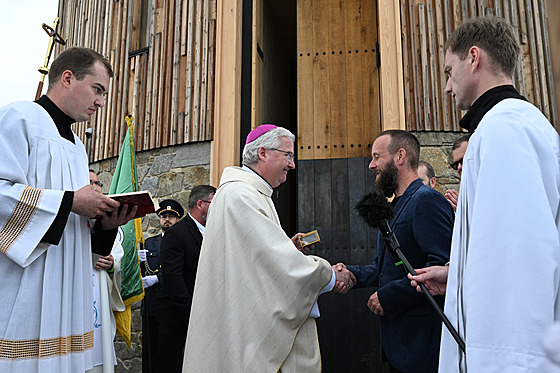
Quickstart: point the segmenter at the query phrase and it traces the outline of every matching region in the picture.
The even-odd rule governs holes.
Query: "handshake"
[[[338,263],[332,266],[335,273],[336,281],[334,286],[333,291],[339,293],[344,294],[353,287],[356,283],[356,279],[353,273],[348,270],[345,264],[341,263]]]

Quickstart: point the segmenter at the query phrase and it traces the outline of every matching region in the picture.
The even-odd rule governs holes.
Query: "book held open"
[[[131,205],[137,205],[138,207],[137,211],[134,218],[142,217],[149,213],[154,213],[158,208],[157,203],[153,200],[150,191],[138,191],[136,192],[123,193],[119,194],[107,195],[109,197],[117,201],[122,205],[126,204],[130,206]],[[95,218],[101,218],[99,216]]]

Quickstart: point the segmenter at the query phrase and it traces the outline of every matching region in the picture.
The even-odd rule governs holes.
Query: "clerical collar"
[[[271,185],[260,175],[255,171],[249,167],[245,165],[242,165],[242,170],[243,170],[247,172],[251,173],[259,177],[271,190],[273,189]]]
[[[46,110],[53,120],[61,137],[75,144],[74,137],[73,133],[71,129],[71,124],[75,122],[75,120],[67,115],[59,108],[45,95],[44,95],[34,102],[38,104]]]
[[[502,85],[490,89],[481,95],[473,104],[465,116],[461,119],[459,124],[462,128],[466,129],[472,134],[476,129],[479,123],[487,112],[491,109],[498,103],[504,99],[513,98],[528,101],[525,97],[519,94],[513,85]]]

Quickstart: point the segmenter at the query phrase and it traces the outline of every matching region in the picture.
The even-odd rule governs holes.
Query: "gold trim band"
[[[17,239],[23,232],[29,223],[36,211],[42,192],[42,190],[26,186],[22,192],[19,200],[16,204],[11,214],[0,231],[0,252],[5,254]]]
[[[74,335],[63,337],[44,339],[12,340],[0,339],[0,359],[43,358],[58,355],[64,355],[69,353],[82,352],[93,347],[93,330],[81,335]]]

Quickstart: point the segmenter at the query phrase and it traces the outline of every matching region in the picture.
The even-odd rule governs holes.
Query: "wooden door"
[[[371,157],[371,145],[380,128],[379,99],[379,78],[377,64],[377,1],[370,0],[297,0],[297,148],[298,154],[297,171],[298,231],[303,232],[318,229],[322,242],[314,249],[314,253],[334,263],[340,262],[363,265],[371,263],[376,256],[376,232],[368,228],[359,219],[353,208],[363,194],[374,189],[374,178],[368,168]],[[346,295],[328,293],[319,297],[321,316],[317,321],[324,372],[381,372],[379,345],[378,318],[372,314],[366,306],[369,297],[375,289],[353,290]]]

